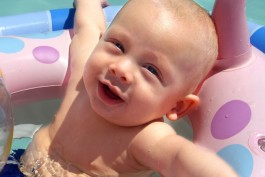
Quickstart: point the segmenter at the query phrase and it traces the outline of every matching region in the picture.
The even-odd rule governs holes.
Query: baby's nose
[[[129,84],[133,81],[133,76],[132,65],[128,62],[120,62],[116,63],[110,64],[109,69],[110,73],[117,77],[122,83]]]

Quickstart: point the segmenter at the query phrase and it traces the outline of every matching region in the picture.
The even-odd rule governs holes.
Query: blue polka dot
[[[250,177],[253,170],[253,159],[252,155],[249,150],[245,147],[241,145],[237,144],[233,144],[228,146],[227,146],[219,151],[217,154],[227,162],[237,173],[240,177]]]
[[[15,53],[21,51],[24,47],[24,42],[21,40],[16,38],[2,37],[4,38],[0,38],[0,52],[5,53]]]
[[[63,34],[63,33],[62,29],[61,31],[56,31],[44,33],[27,34],[23,35],[20,35],[18,36],[23,37],[33,39],[48,39],[57,37]]]

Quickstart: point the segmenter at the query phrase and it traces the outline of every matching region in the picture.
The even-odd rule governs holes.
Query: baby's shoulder
[[[168,124],[164,122],[154,122],[147,124],[137,135],[134,139],[134,143],[139,144],[145,142],[145,144],[151,144],[155,143],[160,140],[168,136],[176,135],[176,131]]]
[[[177,136],[175,130],[169,125],[163,122],[152,122],[144,127],[133,139],[130,146],[129,145],[128,153],[141,164],[144,166],[150,167],[152,170],[154,166],[153,159],[160,156],[162,153],[163,155],[163,150],[168,148],[163,148],[168,146],[166,145],[168,144],[161,144],[161,142],[166,142],[162,140],[168,139],[166,138],[168,137]]]
[[[149,134],[153,136],[165,136],[169,135],[176,134],[175,129],[174,131],[173,127],[166,123],[161,121],[155,121],[157,122],[153,122],[148,124],[143,128],[143,132]]]

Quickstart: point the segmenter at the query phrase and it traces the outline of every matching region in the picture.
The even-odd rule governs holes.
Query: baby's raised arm
[[[75,15],[74,24],[74,31],[73,29],[74,35],[71,44],[70,48],[71,70],[71,77],[70,84],[72,84],[71,82],[79,81],[82,76],[84,66],[88,58],[92,51],[95,47],[99,40],[100,36],[105,30],[106,26],[105,24],[105,20],[103,12],[101,5],[101,0],[75,0],[76,11]]]
[[[64,117],[72,104],[75,98],[79,93],[79,84],[81,84],[83,72],[85,64],[89,57],[91,53],[99,41],[100,35],[104,32],[106,27],[105,23],[105,19],[101,4],[101,0],[75,0],[75,5],[76,9],[74,21],[73,37],[70,45],[69,58],[69,62],[70,76],[62,103],[57,113],[57,117]]]
[[[152,129],[152,126],[149,130],[145,130],[140,137],[135,139],[137,139],[132,147],[133,156],[143,165],[145,165],[154,170],[159,172],[164,177],[237,177],[234,171],[220,158],[216,154],[193,143],[180,136],[175,134],[174,130],[158,122],[157,125],[152,125],[157,128]]]
[[[159,144],[165,146],[166,144],[169,145],[164,151],[169,151],[168,157],[162,157],[165,162],[166,168],[168,168],[166,176],[172,176],[172,174],[180,174],[177,176],[207,177],[235,177],[236,175],[229,166],[220,159],[213,153],[207,150],[195,145],[192,143],[181,137],[176,135],[174,135],[163,138]]]

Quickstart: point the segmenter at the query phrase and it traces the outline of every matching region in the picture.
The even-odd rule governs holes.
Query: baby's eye
[[[160,77],[159,72],[157,68],[151,65],[144,65],[143,67],[145,68],[151,73],[160,79]]]
[[[124,48],[122,44],[118,42],[114,41],[113,44],[124,53]]]

